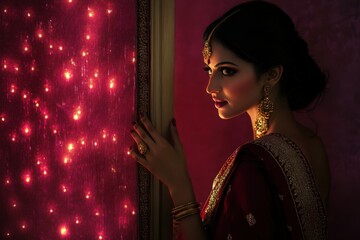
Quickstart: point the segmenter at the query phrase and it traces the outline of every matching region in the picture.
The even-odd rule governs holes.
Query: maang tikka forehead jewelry
[[[210,42],[211,42],[211,38],[214,32],[218,27],[219,26],[233,15],[239,11],[241,9],[238,9],[230,14],[222,20],[217,24],[216,25],[212,30],[208,36],[207,40],[205,41],[203,51],[202,51],[204,59],[208,62],[209,62],[209,58],[210,58],[212,54],[212,50]]]

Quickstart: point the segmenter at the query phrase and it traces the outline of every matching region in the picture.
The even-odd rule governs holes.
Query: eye
[[[204,70],[205,71],[209,74],[207,75],[210,75],[212,74],[212,71],[210,67],[206,66],[203,68]]]
[[[238,71],[232,68],[226,67],[222,67],[218,69],[220,70],[220,71],[223,76],[231,76],[233,75]]]

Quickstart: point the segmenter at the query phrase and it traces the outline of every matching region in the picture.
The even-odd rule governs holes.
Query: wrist
[[[193,201],[195,201],[195,195],[193,189],[192,183],[189,177],[188,177],[182,181],[180,181],[172,186],[170,187],[169,185],[169,192],[175,206],[176,206],[187,203]]]

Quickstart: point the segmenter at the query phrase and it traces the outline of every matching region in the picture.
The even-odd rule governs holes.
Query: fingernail
[[[174,125],[176,128],[176,121],[174,117],[172,120],[173,127]]]

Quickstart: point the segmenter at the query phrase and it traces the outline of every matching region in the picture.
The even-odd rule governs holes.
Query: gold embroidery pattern
[[[304,239],[326,239],[326,216],[325,209],[318,190],[315,181],[310,165],[299,148],[294,142],[282,135],[278,134],[270,134],[255,141],[254,143],[261,146],[269,152],[277,162],[287,180],[288,187],[291,193],[298,217]]]
[[[214,213],[214,210],[218,203],[219,199],[219,193],[224,185],[224,182],[229,174],[231,169],[232,169],[236,156],[240,148],[240,147],[234,151],[224,164],[215,178],[213,183],[213,187],[208,198],[207,203],[205,206],[205,213],[204,222],[206,222],[206,220],[210,219],[212,214]]]

